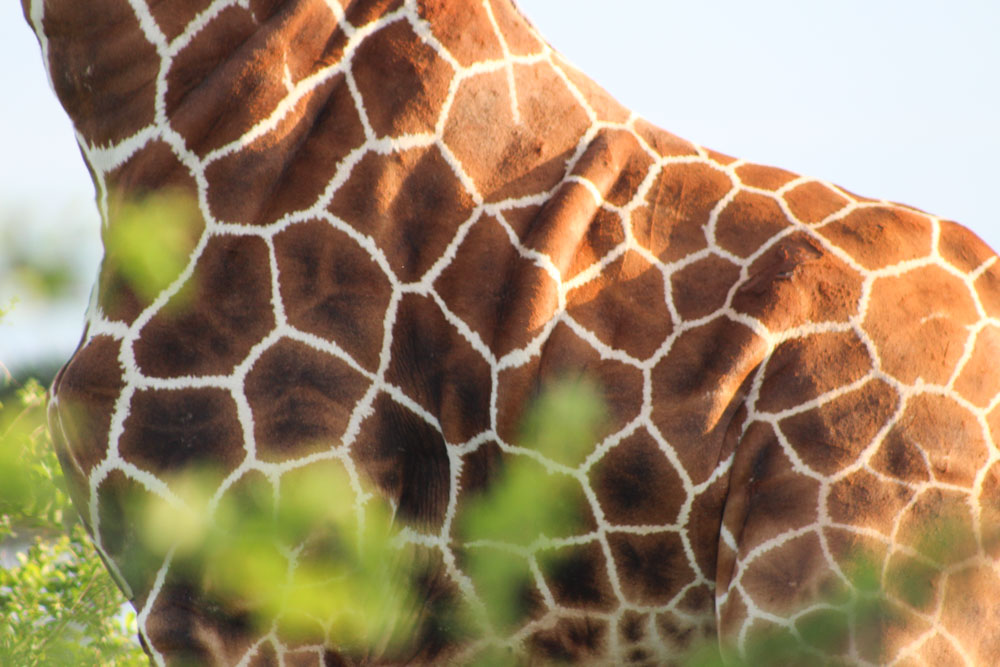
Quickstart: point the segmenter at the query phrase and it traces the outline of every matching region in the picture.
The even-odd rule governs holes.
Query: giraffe
[[[513,662],[668,663],[701,637],[726,638],[742,648],[761,629],[797,629],[816,614],[848,626],[847,641],[831,650],[853,664],[995,664],[1000,658],[1000,268],[995,254],[963,227],[901,205],[859,197],[829,183],[726,156],[671,135],[624,108],[552,50],[508,0],[228,0],[152,3],[145,0],[22,0],[53,86],[73,123],[95,186],[107,246],[80,346],[53,382],[49,421],[73,499],[112,575],[136,608],[143,645],[154,664],[338,664],[393,661],[474,663],[485,646],[507,649]],[[483,622],[482,637],[466,643],[422,630],[408,655],[350,654],[331,636],[298,641],[241,624],[240,610],[186,580],[174,559],[144,553],[129,502],[146,496],[182,504],[170,475],[197,464],[213,465],[216,500],[257,484],[280,496],[303,470],[331,468],[371,482],[391,502],[411,544],[435,567],[442,600],[477,600],[480,593],[465,570],[465,553],[494,547],[464,542],[455,518],[503,464],[528,458],[572,486],[585,520],[580,532],[509,550],[527,570],[525,616],[510,629]],[[609,407],[608,423],[582,460],[570,465],[519,446],[516,425],[541,384],[566,372],[594,377]],[[167,191],[193,200],[177,273],[150,293],[134,288],[110,242],[133,201]],[[828,590],[856,599],[846,563],[859,548],[872,555],[878,578],[916,571],[927,588],[921,596],[890,591],[891,614],[867,627],[815,593]],[[951,556],[938,556],[923,537],[944,517]],[[559,553],[556,568],[541,567],[541,552]]]

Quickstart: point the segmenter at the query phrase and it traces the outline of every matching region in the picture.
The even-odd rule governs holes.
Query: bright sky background
[[[732,155],[827,179],[859,194],[900,201],[966,224],[996,249],[1000,244],[1000,123],[1000,3],[996,0],[696,0],[520,0],[519,6],[556,48],[624,103],[675,134]],[[92,187],[69,124],[50,90],[41,66],[39,49],[14,0],[0,2],[0,203],[0,262],[7,243],[58,248],[88,276],[72,303],[44,311],[23,294],[12,312],[0,325],[0,360],[14,370],[40,357],[69,355],[79,337],[89,283],[101,255]],[[12,286],[0,284],[0,309],[10,303]]]

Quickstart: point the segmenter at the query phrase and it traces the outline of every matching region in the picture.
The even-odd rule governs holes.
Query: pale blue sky
[[[803,0],[520,0],[519,5],[555,47],[623,102],[657,124],[683,137],[730,154],[830,180],[860,194],[900,201],[967,224],[995,248],[1000,248],[1000,99],[1000,3],[995,0],[841,0],[822,2]],[[0,242],[56,246],[81,265],[83,275],[94,276],[100,251],[92,188],[69,125],[48,88],[35,39],[21,17],[18,1],[0,2],[0,128]],[[0,361],[14,367],[46,354],[68,355],[78,339],[88,284],[81,284],[75,300],[52,312],[42,311],[24,297],[0,327]],[[9,302],[12,286],[0,284],[0,308]]]

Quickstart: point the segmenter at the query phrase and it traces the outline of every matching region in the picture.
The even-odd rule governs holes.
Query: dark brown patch
[[[625,124],[630,116],[630,111],[624,107],[608,93],[576,68],[558,53],[553,53],[554,59],[557,66],[580,92],[599,121],[610,123]]]
[[[848,252],[855,260],[867,269],[874,270],[930,255],[932,248],[932,230],[930,222],[926,217],[902,209],[883,207],[866,207],[852,212],[843,219],[831,223],[820,228],[820,233],[832,243]]]
[[[449,64],[440,58],[431,46],[424,44],[406,21],[398,21],[379,30],[361,43],[351,60],[351,68],[364,104],[364,110],[377,136],[392,136],[433,131],[454,72]]]
[[[872,362],[862,341],[852,331],[818,334],[786,341],[775,348],[767,362],[767,367],[755,406],[757,410],[773,413],[794,408],[823,394],[859,380],[871,371]]]
[[[874,283],[864,325],[877,346],[882,370],[905,383],[915,383],[918,377],[929,383],[947,384],[962,354],[969,334],[966,326],[978,321],[979,317],[969,291],[963,282],[935,265],[912,270],[900,276],[881,278]]]
[[[497,221],[492,218],[483,218],[473,226],[459,247],[454,259],[433,286],[451,311],[469,325],[498,358],[514,349],[523,347],[536,336],[558,306],[557,286],[551,277],[534,263],[519,254]]]
[[[446,439],[452,443],[461,443],[489,428],[490,370],[484,359],[446,320],[436,304],[428,297],[407,295],[400,301],[392,337],[391,360],[385,378],[438,419]]]
[[[774,198],[761,194],[744,191],[740,191],[718,216],[715,233],[716,240],[721,247],[744,259],[757,251],[761,245],[786,228],[789,224],[783,212]]]
[[[373,372],[377,369],[384,331],[384,320],[391,296],[391,284],[381,269],[364,249],[346,234],[324,221],[316,220],[293,225],[273,238],[279,275],[280,292],[289,324],[301,330],[334,342],[348,353],[359,365]]]
[[[590,471],[591,485],[604,512],[607,521],[613,525],[668,525],[675,522],[685,498],[682,480],[649,434],[644,431],[639,431],[612,448]]]
[[[804,464],[821,474],[830,475],[855,462],[863,450],[868,446],[898,408],[899,397],[892,387],[880,380],[873,380],[863,386],[812,409],[781,420],[779,428]]]
[[[47,42],[48,70],[51,74],[53,88],[77,129],[91,146],[105,146],[124,140],[155,120],[155,86],[160,60],[154,46],[145,38],[134,12],[128,3],[111,0],[103,0],[86,6],[73,2],[50,3],[45,9],[42,23]]]
[[[323,3],[310,3],[302,6],[285,5],[265,21],[260,23],[249,11],[234,8],[221,13],[205,28],[198,32],[170,70],[170,91],[166,104],[172,127],[183,136],[188,147],[202,157],[214,150],[235,141],[272,113],[288,94],[283,63],[300,74],[305,61],[312,66],[323,59],[327,50],[339,51],[341,39],[333,15]]]
[[[152,377],[180,377],[188,375],[226,374],[245,359],[250,350],[274,325],[271,303],[268,249],[260,238],[220,236],[210,240],[204,250],[187,285],[146,324],[135,347],[136,360],[142,372]]]
[[[334,356],[320,352],[302,343],[285,339],[270,347],[255,363],[245,381],[245,392],[253,413],[258,460],[279,462],[327,450],[339,444],[354,406],[368,387],[369,381]]]
[[[144,601],[152,588],[156,572],[162,563],[162,555],[151,554],[146,547],[141,529],[146,519],[145,510],[156,498],[137,482],[120,470],[112,470],[101,482],[97,489],[97,503],[100,525],[92,527],[98,534],[102,546],[107,554],[115,563],[138,601]],[[91,518],[89,514],[85,517],[89,524]]]
[[[338,190],[329,208],[332,213],[375,241],[399,279],[405,282],[418,280],[441,257],[460,224],[469,218],[473,208],[472,200],[436,147],[395,152],[387,155],[368,153],[353,169],[350,177]]]
[[[629,601],[635,604],[647,606],[669,605],[674,599],[695,576],[686,556],[680,535],[672,531],[647,535],[636,535],[625,533],[609,533],[608,539],[623,591]]]
[[[153,2],[149,4],[149,11],[157,25],[164,34],[168,42],[173,40],[180,35],[191,21],[211,4],[211,0],[181,0],[168,2]]]
[[[604,657],[609,631],[608,622],[587,617],[589,618],[560,618],[551,629],[538,630],[527,639],[533,654],[539,654],[549,660],[565,663],[592,661]]]
[[[818,223],[842,209],[849,204],[850,200],[821,183],[812,181],[805,183],[796,187],[784,195],[785,200],[794,216],[804,223]]]
[[[58,401],[57,407],[58,423],[52,425],[58,454],[74,462],[63,466],[64,472],[77,487],[74,500],[80,508],[87,506],[87,481],[73,469],[78,465],[83,476],[89,475],[92,469],[106,457],[110,424],[117,400],[124,386],[121,365],[118,360],[120,342],[106,336],[98,336],[79,349],[70,361],[60,372],[53,386],[53,393]]]
[[[540,567],[557,604],[567,607],[595,611],[608,611],[618,605],[607,574],[607,565],[603,551],[598,543],[592,542],[588,544],[564,547],[547,554]]]
[[[440,433],[417,415],[398,404],[385,394],[380,394],[374,402],[371,416],[363,424],[361,432],[351,448],[351,456],[368,478],[375,483],[385,496],[398,506],[397,514],[402,520],[433,528],[438,527],[444,518],[450,486],[450,466],[445,443]]]
[[[567,294],[567,314],[598,337],[605,344],[639,359],[649,358],[673,331],[673,321],[665,299],[663,274],[636,253],[630,251],[604,268],[600,275]]]
[[[727,260],[716,255],[710,255],[685,267],[672,276],[672,296],[673,302],[682,320],[693,320],[709,316],[724,306],[730,291],[740,277],[741,268]]]
[[[119,450],[123,459],[156,475],[177,473],[204,468],[206,473],[220,478],[237,467],[246,457],[236,404],[229,392],[220,389],[192,388],[181,391],[171,390],[140,390],[134,394],[119,445]]]
[[[236,152],[227,155],[209,165],[205,172],[209,183],[208,200],[214,216],[225,222],[263,225],[272,224],[287,214],[309,208],[319,200],[346,156],[363,143],[364,133],[343,76],[339,75],[310,91],[282,119],[275,128]]]

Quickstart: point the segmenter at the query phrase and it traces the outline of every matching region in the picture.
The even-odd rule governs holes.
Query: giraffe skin
[[[180,503],[169,476],[199,463],[215,466],[215,500],[257,483],[279,494],[302,470],[332,466],[375,484],[409,526],[404,534],[438,567],[448,595],[476,601],[478,592],[464,570],[455,517],[501,465],[526,456],[577,486],[583,531],[512,551],[530,571],[531,610],[513,630],[484,626],[483,639],[464,644],[420,634],[409,661],[473,663],[484,645],[504,647],[523,662],[667,664],[700,638],[718,636],[743,648],[758,629],[792,628],[809,615],[838,609],[813,602],[818,591],[850,588],[846,562],[860,548],[873,555],[880,578],[907,567],[928,584],[920,599],[889,591],[893,614],[872,628],[847,617],[848,641],[833,650],[849,663],[1000,665],[1000,267],[993,252],[963,227],[903,206],[859,197],[829,183],[728,157],[665,133],[625,109],[553,51],[507,0],[183,0],[21,0],[93,178],[106,236],[118,225],[128,202],[155,192],[185,192],[198,206],[181,273],[154,295],[135,291],[112,253],[104,257],[80,346],[53,383],[49,420],[72,495],[102,557],[136,608],[143,645],[155,664],[311,665],[393,661],[389,655],[350,656],[332,636],[297,644],[276,631],[254,635],[230,609],[182,578],[172,560],[143,554],[128,499],[149,496]],[[582,461],[572,466],[526,450],[517,441],[518,421],[543,382],[569,373],[595,378],[610,409],[608,424]],[[952,558],[937,561],[920,537],[941,517],[949,518]],[[563,557],[555,570],[538,566],[545,549]],[[877,652],[866,649],[865,632],[882,639]]]

